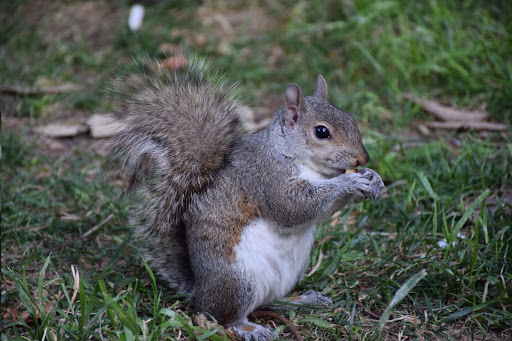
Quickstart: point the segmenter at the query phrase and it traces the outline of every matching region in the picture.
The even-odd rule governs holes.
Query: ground
[[[2,118],[2,274],[1,291],[2,339],[116,339],[120,340],[229,339],[234,337],[208,317],[194,315],[185,298],[167,288],[143,261],[128,218],[137,203],[123,192],[124,180],[116,174],[107,174],[104,144],[86,131],[70,137],[47,137],[37,129],[51,123],[81,126],[95,113],[107,114],[113,109],[107,93],[111,78],[143,55],[162,60],[178,51],[204,56],[235,82],[256,126],[262,126],[279,106],[288,83],[298,83],[308,95],[312,93],[318,73],[326,77],[331,102],[352,113],[360,128],[372,160],[368,166],[380,173],[387,187],[378,200],[355,202],[318,230],[309,268],[294,294],[316,289],[334,301],[333,307],[290,307],[280,313],[293,323],[305,340],[376,339],[399,340],[503,340],[512,339],[512,247],[512,172],[511,120],[512,116],[512,4],[507,1],[426,2],[353,0],[312,2],[270,1],[144,2],[146,11],[142,28],[133,33],[127,27],[130,2],[33,0],[3,2],[0,6],[0,107]],[[489,115],[471,128],[433,129],[434,113],[408,93],[446,107]],[[295,338],[279,319],[259,316],[256,320],[278,330],[279,338]],[[496,131],[484,127],[488,122],[502,126]]]

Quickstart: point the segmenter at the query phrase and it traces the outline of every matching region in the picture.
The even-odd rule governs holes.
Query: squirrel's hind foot
[[[273,339],[275,335],[271,330],[265,327],[246,321],[241,323],[234,326],[237,332],[239,337],[245,341],[269,341]]]

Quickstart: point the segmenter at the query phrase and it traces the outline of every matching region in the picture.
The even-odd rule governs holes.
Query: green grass
[[[146,53],[158,59],[165,55],[158,50],[162,43],[179,43],[187,51],[207,56],[233,80],[241,80],[240,92],[251,106],[277,105],[288,83],[299,83],[307,93],[312,93],[317,73],[325,75],[331,101],[352,113],[361,126],[372,161],[369,166],[381,175],[388,188],[378,200],[355,202],[340,213],[338,219],[319,228],[307,274],[294,293],[315,289],[333,298],[334,307],[291,308],[282,314],[295,323],[306,340],[350,340],[398,339],[398,335],[412,339],[507,339],[512,337],[511,203],[503,199],[512,194],[512,140],[510,131],[499,133],[467,131],[418,131],[416,121],[432,119],[419,108],[402,97],[406,91],[450,105],[472,108],[485,104],[493,121],[506,123],[512,120],[512,5],[506,1],[326,1],[313,2],[261,2],[271,24],[253,34],[248,23],[236,28],[233,38],[223,37],[217,28],[202,28],[196,3],[161,2],[148,7],[143,28],[134,35],[123,25],[128,4],[96,2],[95,8],[107,8],[110,20],[97,22],[99,34],[88,39],[86,29],[91,27],[74,20],[72,36],[53,19],[56,12],[76,3],[57,1],[43,7],[21,1],[5,2],[0,9],[10,17],[0,30],[0,83],[30,87],[44,78],[83,85],[82,91],[53,95],[0,95],[2,115],[2,244],[2,340],[41,340],[88,339],[121,340],[229,339],[226,331],[215,323],[200,326],[185,298],[167,289],[141,257],[128,219],[135,204],[123,195],[120,179],[106,177],[101,168],[105,160],[94,149],[88,137],[62,141],[67,150],[54,153],[28,129],[52,118],[47,109],[58,103],[72,116],[80,112],[108,111],[110,104],[103,94],[111,77],[134,56]],[[208,13],[227,15],[253,11],[255,5],[242,1]],[[204,45],[195,45],[194,38],[199,31],[207,37]],[[280,57],[272,64],[269,58],[280,49]],[[79,281],[73,278],[71,266],[79,271]],[[292,337],[284,330],[279,337]],[[108,35],[108,41],[94,40]]]

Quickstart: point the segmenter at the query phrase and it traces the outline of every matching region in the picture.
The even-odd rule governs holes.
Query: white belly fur
[[[254,277],[255,290],[255,298],[252,310],[275,299],[284,297],[296,284],[301,278],[307,265],[310,250],[314,240],[315,223],[305,226],[287,228],[279,227],[265,219],[260,218],[253,221],[244,228],[240,242],[235,248],[237,261],[250,277]]]

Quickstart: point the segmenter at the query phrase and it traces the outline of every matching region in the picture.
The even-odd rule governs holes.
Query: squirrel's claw
[[[381,178],[378,173],[371,169],[367,168],[363,168],[358,171],[358,174],[360,174],[366,179],[370,181],[369,185],[368,183],[369,190],[365,193],[364,198],[366,199],[371,198],[374,202],[378,196],[382,189],[385,187]]]

